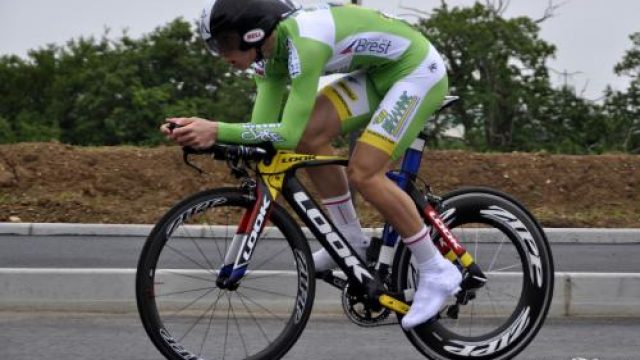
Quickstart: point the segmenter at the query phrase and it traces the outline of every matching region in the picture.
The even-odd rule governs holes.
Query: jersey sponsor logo
[[[244,126],[244,130],[241,135],[242,140],[251,141],[258,141],[281,142],[285,140],[281,135],[274,131],[269,129],[278,129],[280,126],[280,124],[248,124]]]
[[[403,93],[395,104],[390,112],[383,108],[373,119],[373,123],[380,126],[386,133],[397,139],[406,125],[407,121],[417,106],[421,98],[417,96],[409,96],[406,90]]]
[[[264,39],[265,35],[265,32],[261,29],[258,28],[256,29],[251,30],[244,34],[243,39],[245,42],[250,43],[255,43],[260,41]]]
[[[392,41],[387,39],[373,39],[361,38],[355,40],[351,43],[345,49],[340,52],[341,55],[355,54],[376,55],[384,55],[388,54],[390,49],[392,45]]]
[[[358,97],[356,93],[344,82],[346,81],[341,81],[337,83],[337,85],[347,96],[351,101],[357,101]]]
[[[288,64],[289,74],[292,79],[298,77],[301,73],[301,65],[300,60],[297,49],[290,37],[287,41],[288,55]]]

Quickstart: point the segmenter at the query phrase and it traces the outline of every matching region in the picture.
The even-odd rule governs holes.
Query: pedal
[[[384,294],[379,297],[379,301],[381,305],[400,314],[405,315],[409,310],[410,306],[407,304],[386,294]]]

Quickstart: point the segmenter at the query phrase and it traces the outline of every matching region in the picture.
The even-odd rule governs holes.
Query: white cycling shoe
[[[435,258],[419,266],[419,279],[416,293],[409,311],[402,319],[401,324],[404,330],[410,330],[434,317],[438,312],[448,297],[456,294],[460,289],[460,284],[462,280],[462,275],[455,265],[438,254]]]

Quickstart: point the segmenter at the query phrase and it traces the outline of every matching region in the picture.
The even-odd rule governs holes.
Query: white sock
[[[330,218],[340,232],[359,255],[364,256],[369,245],[370,239],[364,235],[351,198],[351,192],[336,197],[323,199],[322,203],[326,208]],[[313,253],[314,262],[316,266],[316,271],[321,271],[336,267],[335,263],[326,250],[323,248]]]
[[[426,226],[423,226],[421,230],[416,234],[405,239],[403,239],[404,244],[410,249],[417,262],[418,265],[425,264],[431,260],[436,256],[440,256],[439,250],[436,247],[431,238]]]
[[[456,266],[442,256],[432,240],[426,227],[422,227],[424,228],[415,235],[403,240],[406,246],[408,246],[416,260],[419,277],[418,288],[409,311],[402,319],[402,327],[406,330],[411,329],[418,325],[427,321],[435,316],[448,297],[454,295],[458,290],[462,277]]]

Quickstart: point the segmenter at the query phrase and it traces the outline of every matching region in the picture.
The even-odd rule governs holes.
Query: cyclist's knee
[[[349,182],[354,188],[366,198],[368,192],[375,191],[377,182],[379,181],[377,173],[369,171],[365,168],[361,166],[350,164],[347,169],[347,174]]]

